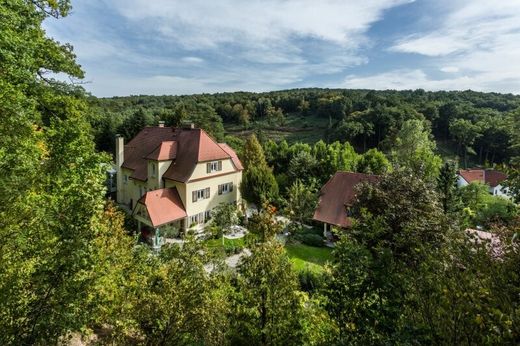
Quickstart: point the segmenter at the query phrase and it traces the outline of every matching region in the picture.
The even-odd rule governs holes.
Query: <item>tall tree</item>
[[[92,272],[97,260],[96,241],[107,234],[99,231],[99,225],[108,215],[104,213],[104,175],[102,163],[107,162],[108,158],[95,153],[89,125],[85,116],[86,106],[83,89],[53,80],[48,72],[63,73],[74,78],[83,78],[83,73],[75,61],[71,45],[61,44],[45,36],[41,23],[50,16],[59,18],[67,14],[70,8],[69,1],[34,1],[6,0],[0,7],[0,89],[2,93],[0,100],[0,112],[2,116],[0,129],[0,250],[0,344],[56,344],[59,337],[82,328],[91,317],[92,310],[88,304],[90,291],[95,287],[95,277]]]
[[[457,184],[457,170],[455,162],[446,161],[440,171],[439,176],[437,179],[437,189],[439,193],[441,200],[442,207],[445,214],[447,214],[455,212],[460,211],[461,208],[460,197]]]
[[[297,345],[301,344],[302,333],[300,324],[301,308],[299,296],[297,291],[298,283],[288,258],[281,244],[276,239],[254,245],[251,249],[251,255],[243,257],[239,265],[237,281],[237,291],[234,301],[235,317],[232,322],[233,344],[276,345]]]
[[[392,155],[395,162],[402,166],[410,168],[419,176],[427,180],[433,181],[437,177],[439,169],[442,163],[441,158],[435,154],[436,144],[431,138],[430,131],[424,126],[424,122],[420,120],[408,120],[403,123],[401,128],[398,132],[392,147]]]
[[[258,140],[254,134],[248,137],[244,146],[242,161],[246,170],[250,167],[255,167],[260,168],[258,167],[266,166],[266,161],[262,146],[261,145]]]

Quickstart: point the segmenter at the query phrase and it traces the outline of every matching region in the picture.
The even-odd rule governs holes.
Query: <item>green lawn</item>
[[[294,268],[299,271],[307,268],[314,271],[321,271],[324,264],[332,259],[331,253],[331,249],[327,247],[314,247],[302,244],[287,244],[285,248],[290,259],[293,264]]]

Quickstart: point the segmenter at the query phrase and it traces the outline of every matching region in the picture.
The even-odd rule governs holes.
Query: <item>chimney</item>
[[[121,134],[116,134],[115,159],[116,165],[116,166],[120,168],[123,163],[124,159],[124,138]]]
[[[117,184],[116,199],[118,203],[123,203],[123,173],[121,167],[124,161],[124,137],[118,133],[116,136],[115,154],[116,170],[116,180]]]
[[[158,126],[162,128],[165,126],[165,121],[160,120],[158,123]]]

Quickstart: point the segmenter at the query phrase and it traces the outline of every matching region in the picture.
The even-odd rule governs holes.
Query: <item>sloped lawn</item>
[[[325,247],[314,247],[303,244],[287,244],[285,248],[295,270],[300,271],[304,269],[308,269],[314,271],[323,271],[323,266],[327,261],[331,261],[332,257],[331,253],[332,249]]]

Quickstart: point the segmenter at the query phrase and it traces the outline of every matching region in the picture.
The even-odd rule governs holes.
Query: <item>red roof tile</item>
[[[165,188],[147,192],[138,202],[142,204],[146,207],[150,220],[153,226],[156,227],[181,219],[187,216],[184,206],[176,188]]]
[[[488,185],[492,187],[496,187],[497,186],[503,181],[507,179],[507,175],[505,173],[495,170],[486,170],[485,175],[485,180]]]
[[[465,181],[469,183],[474,182],[479,182],[484,183],[485,181],[484,174],[484,170],[480,169],[468,169],[466,170],[459,170],[459,175],[463,177]]]
[[[374,182],[378,180],[379,176],[360,173],[342,172],[338,172],[321,188],[318,205],[313,216],[314,220],[346,228],[352,225],[351,219],[347,217],[346,206],[351,205],[354,201],[356,192],[355,188],[358,184],[366,181],[370,182]]]
[[[163,141],[155,150],[146,157],[146,159],[156,160],[159,161],[172,160],[176,158],[177,148],[177,142],[175,141]]]
[[[203,129],[186,129],[166,127],[146,127],[135,136],[124,148],[124,161],[121,167],[133,170],[131,178],[143,181],[148,179],[147,159],[160,160],[173,160],[173,162],[163,175],[164,178],[185,182],[189,179],[197,163],[206,161],[228,159],[232,159],[235,165],[237,170],[242,169],[238,159],[231,149],[228,150],[216,142]]]
[[[133,170],[131,178],[145,181],[148,177],[146,156],[148,155],[164,141],[171,141],[175,139],[175,130],[170,127],[147,127],[142,130],[130,141],[124,146],[124,161],[121,167]]]
[[[478,182],[485,183],[492,187],[496,187],[498,185],[503,181],[507,179],[507,175],[499,171],[492,169],[486,169],[488,170],[480,169],[468,169],[466,170],[459,170],[459,175],[463,177],[468,183],[474,182]]]
[[[227,154],[231,156],[233,164],[235,165],[236,169],[241,170],[245,169],[243,167],[243,166],[236,153],[230,146],[225,143],[219,143],[219,145]]]

